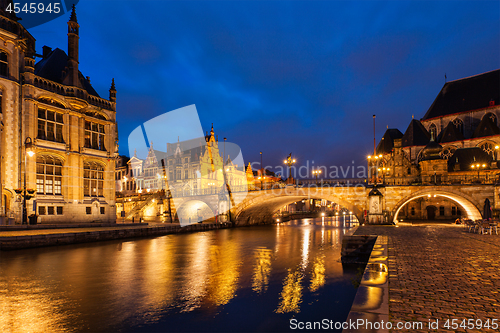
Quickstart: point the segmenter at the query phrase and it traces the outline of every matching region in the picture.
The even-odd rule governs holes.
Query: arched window
[[[0,51],[0,75],[3,76],[8,76],[9,73],[8,68],[8,56],[6,52],[2,51]]]
[[[102,197],[103,195],[104,173],[104,168],[100,164],[93,162],[84,162],[84,196],[97,197],[97,196]]]
[[[435,124],[431,124],[429,128],[429,132],[431,136],[431,140],[436,140],[437,138],[437,128]]]
[[[453,123],[455,127],[459,130],[462,135],[464,134],[464,125],[462,120],[458,118],[457,118],[453,120]]]
[[[484,117],[489,117],[494,124],[497,125],[497,119],[496,115],[490,112],[491,113],[487,113]]]
[[[495,148],[494,150],[495,145],[493,143],[489,142],[484,142],[486,143],[482,143],[479,147],[488,154],[494,159],[495,159]]]
[[[39,155],[36,160],[37,186],[37,194],[52,195],[61,195],[62,183],[62,161],[56,157],[51,156],[47,155]]]

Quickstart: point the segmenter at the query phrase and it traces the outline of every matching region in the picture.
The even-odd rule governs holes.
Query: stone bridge
[[[232,193],[231,217],[235,223],[241,225],[273,222],[273,214],[279,209],[285,205],[305,199],[325,199],[336,203],[351,211],[360,221],[364,220],[365,209],[370,217],[373,212],[369,195],[373,188],[360,186],[344,187],[339,186],[335,187],[307,187],[299,188],[291,187],[258,191]],[[406,204],[411,201],[424,196],[444,197],[455,202],[462,207],[467,217],[473,219],[481,219],[483,207],[486,197],[490,200],[492,209],[500,209],[500,203],[499,196],[500,186],[476,184],[478,185],[442,185],[438,186],[426,185],[385,186],[377,187],[380,199],[381,211],[388,212],[392,221],[397,221],[399,211]],[[202,195],[174,199],[176,210],[179,215],[187,216],[193,213],[194,209],[200,210],[202,206],[214,213],[219,209],[219,200],[218,195]]]

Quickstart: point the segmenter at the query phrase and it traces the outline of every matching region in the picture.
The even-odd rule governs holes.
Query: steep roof
[[[442,132],[440,135],[440,138],[439,142],[441,143],[445,143],[457,141],[461,141],[465,139],[463,135],[457,127],[450,121],[446,127]]]
[[[377,155],[382,154],[389,153],[394,147],[394,140],[396,139],[400,139],[404,136],[402,132],[396,128],[388,128],[380,141],[377,146],[377,151],[376,149]]]
[[[39,76],[57,83],[63,84],[63,80],[65,75],[64,73],[67,66],[68,56],[65,51],[57,48],[50,52],[47,56],[39,61],[35,66],[35,75]],[[82,87],[91,95],[98,97],[100,97],[94,89],[90,83],[83,75],[79,70],[78,77]]]
[[[430,139],[430,134],[421,123],[421,122],[413,118],[409,125],[402,138],[402,147],[417,146],[424,146],[428,144]]]
[[[500,130],[498,127],[489,116],[484,116],[483,118],[475,130],[472,136],[472,138],[486,137],[489,136],[496,135],[500,134]]]
[[[426,120],[447,115],[488,107],[491,100],[495,100],[495,105],[498,105],[500,100],[500,69],[446,83],[445,84],[423,118],[421,120]]]
[[[471,170],[472,163],[484,163],[488,164],[492,162],[492,157],[479,147],[475,147],[471,148],[461,148],[457,149],[454,153],[448,160],[448,171],[464,171]],[[458,164],[460,168],[454,168]]]

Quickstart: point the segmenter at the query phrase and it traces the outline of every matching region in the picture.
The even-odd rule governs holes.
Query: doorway
[[[437,208],[435,206],[431,205],[426,207],[427,213],[427,219],[430,220],[434,220],[436,215],[436,212]]]

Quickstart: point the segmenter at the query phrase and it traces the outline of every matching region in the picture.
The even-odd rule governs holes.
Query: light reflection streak
[[[185,278],[181,292],[181,298],[183,301],[182,312],[191,311],[199,307],[203,296],[206,294],[205,281],[208,274],[209,266],[209,252],[210,240],[204,233],[192,234],[188,239],[190,248],[189,247],[190,252],[187,259],[188,265],[186,274],[184,274]]]
[[[271,257],[272,251],[266,248],[260,247],[255,250],[255,254],[254,254],[256,262],[253,273],[252,282],[252,290],[260,294],[261,293],[267,291],[268,286],[269,282],[269,278],[271,271]]]
[[[220,245],[212,245],[210,249],[210,254],[211,274],[207,290],[208,292],[207,296],[209,301],[217,306],[224,305],[228,303],[235,296],[239,277],[240,259],[239,246],[234,239],[227,239]]]
[[[275,312],[280,313],[286,313],[291,312],[300,313],[300,304],[302,301],[302,287],[301,282],[303,278],[303,274],[298,270],[293,271],[290,269],[288,269],[288,274],[284,281],[280,299],[280,304]]]
[[[325,270],[324,255],[317,257],[313,265],[312,272],[311,281],[309,289],[312,293],[316,291],[325,284]]]
[[[303,233],[302,246],[302,258],[301,265],[303,270],[307,269],[309,253],[310,235],[310,229],[305,229]]]

